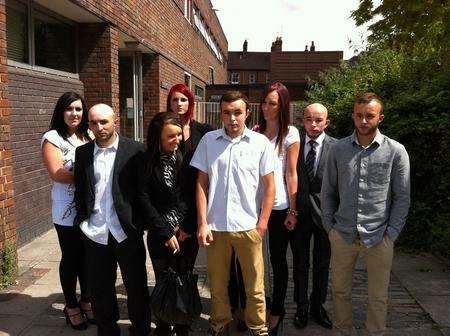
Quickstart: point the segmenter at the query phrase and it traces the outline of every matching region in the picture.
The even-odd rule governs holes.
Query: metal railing
[[[194,116],[195,120],[200,122],[209,124],[216,129],[221,128],[222,124],[220,117],[220,106],[218,102],[196,102],[195,107]],[[247,122],[247,126],[251,129],[254,125],[258,124],[259,114],[259,103],[250,103],[250,109],[251,113]],[[294,120],[293,117],[295,114],[299,113],[300,109],[299,106],[292,102],[290,105],[291,120]]]

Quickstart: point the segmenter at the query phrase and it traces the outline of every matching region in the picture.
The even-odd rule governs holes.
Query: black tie
[[[316,157],[316,153],[315,146],[316,142],[313,140],[311,140],[308,142],[310,146],[310,149],[306,157],[306,170],[310,181],[313,179],[314,175],[314,166]]]

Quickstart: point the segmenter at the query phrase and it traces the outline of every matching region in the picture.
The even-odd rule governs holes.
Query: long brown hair
[[[278,93],[280,109],[279,107],[278,121],[279,129],[276,142],[276,146],[278,146],[278,154],[280,155],[283,151],[283,143],[288,133],[288,127],[291,123],[290,116],[290,97],[288,89],[280,82],[275,82],[265,87],[262,93],[260,102],[259,127],[259,132],[264,133],[267,128],[267,124],[262,110],[262,106],[267,96],[270,92],[275,91]]]

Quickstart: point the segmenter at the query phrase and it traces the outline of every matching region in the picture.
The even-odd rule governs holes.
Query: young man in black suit
[[[301,148],[297,167],[298,177],[298,194],[297,198],[298,210],[298,223],[296,236],[300,263],[296,267],[295,299],[297,304],[297,310],[294,321],[295,327],[304,328],[308,324],[308,312],[317,323],[327,329],[331,329],[332,325],[323,306],[326,300],[330,259],[330,245],[326,231],[322,227],[320,196],[323,172],[327,154],[331,145],[337,140],[329,136],[324,131],[330,123],[327,109],[323,105],[316,103],[307,106],[303,113],[303,123],[306,133],[301,135]],[[313,259],[313,290],[308,300],[308,281],[310,261],[310,241],[314,236]]]
[[[75,159],[75,199],[77,214],[74,222],[82,229],[87,260],[89,284],[93,301],[93,310],[97,323],[99,336],[113,336],[120,335],[120,329],[117,324],[119,316],[115,285],[116,281],[117,264],[119,264],[123,280],[128,296],[127,300],[129,316],[131,322],[130,335],[148,335],[150,331],[150,317],[149,296],[145,263],[146,253],[140,227],[137,222],[136,213],[132,206],[137,193],[137,185],[134,160],[137,153],[144,150],[142,144],[118,135],[115,130],[118,119],[111,107],[104,104],[96,104],[89,111],[89,126],[96,140],[77,148]]]

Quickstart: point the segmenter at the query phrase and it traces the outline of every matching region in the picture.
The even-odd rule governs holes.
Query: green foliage
[[[450,3],[446,0],[407,0],[403,1],[393,0],[382,0],[378,6],[374,6],[373,0],[360,0],[360,4],[358,8],[352,12],[351,16],[359,26],[370,22],[369,29],[372,33],[369,37],[369,41],[372,46],[385,43],[391,47],[398,48],[406,46],[410,48],[419,43],[425,47],[436,51],[443,52],[448,51],[450,40]]]
[[[1,289],[9,285],[13,282],[16,272],[16,249],[12,246],[7,246],[2,253],[0,261],[0,289]]]
[[[344,61],[340,67],[322,74],[319,82],[312,86],[307,95],[308,101],[322,103],[329,108],[332,124],[331,129],[333,134],[338,137],[348,136],[353,131],[353,124],[350,116],[355,98],[362,93],[368,91],[375,92],[383,98],[385,119],[381,125],[381,131],[388,136],[404,144],[410,156],[412,180],[412,202],[406,227],[399,242],[404,246],[418,250],[434,250],[450,257],[450,70],[449,64],[443,63],[439,50],[395,50],[378,46],[363,53],[354,65]]]

